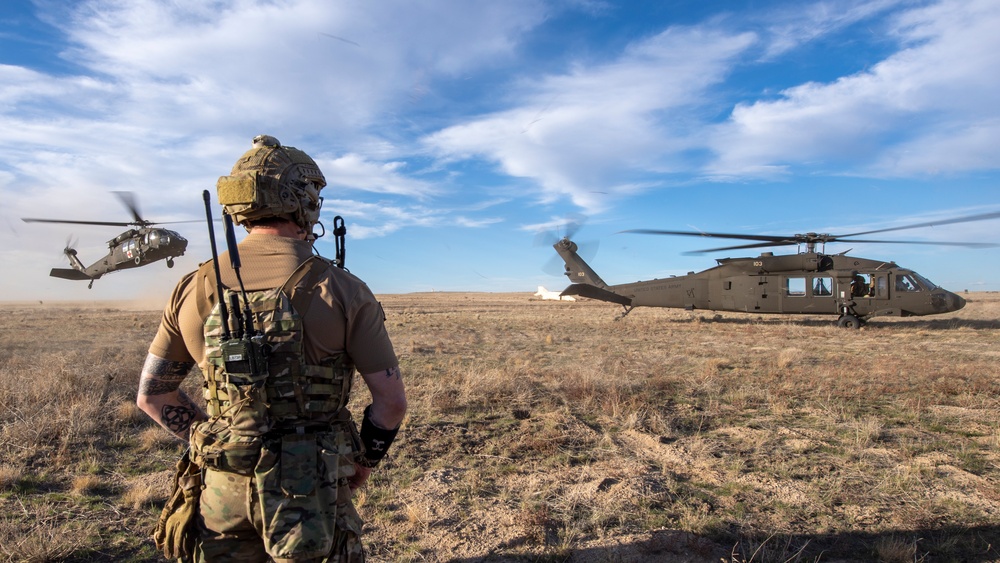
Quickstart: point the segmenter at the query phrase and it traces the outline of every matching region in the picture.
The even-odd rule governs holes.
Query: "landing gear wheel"
[[[843,328],[854,329],[859,329],[862,324],[861,320],[857,317],[853,315],[847,314],[849,315],[844,315],[839,318],[837,323],[839,327]]]
[[[168,267],[169,268],[173,268],[174,266],[174,260],[171,258],[167,258],[166,260],[166,264]]]

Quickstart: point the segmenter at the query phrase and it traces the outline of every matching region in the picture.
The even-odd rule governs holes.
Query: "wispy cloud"
[[[791,167],[838,170],[843,173],[883,176],[906,176],[997,168],[1000,134],[1000,111],[995,102],[995,93],[1000,90],[1000,37],[994,32],[1000,24],[1000,5],[987,1],[962,2],[962,11],[949,2],[907,11],[894,20],[892,30],[904,48],[867,70],[827,83],[808,83],[785,90],[777,100],[737,104],[728,122],[716,128],[710,144],[718,156],[706,171],[719,177],[770,176],[788,172]]]
[[[709,87],[721,81],[735,58],[756,39],[749,33],[730,34],[710,28],[673,28],[634,44],[614,62],[591,67],[579,66],[567,73],[524,82],[514,107],[444,129],[423,139],[441,158],[481,158],[494,163],[507,175],[535,180],[543,190],[538,199],[545,202],[568,196],[576,205],[593,212],[605,203],[595,192],[614,193],[620,184],[635,187],[634,176],[656,171],[662,173],[685,168],[676,162],[678,154],[690,145],[686,138],[698,124],[687,112],[701,107]]]
[[[351,153],[334,159],[318,159],[318,163],[332,183],[330,191],[346,188],[375,193],[402,195],[424,200],[429,196],[440,193],[440,189],[432,183],[414,179],[405,175],[406,163],[398,161],[392,162],[374,162],[358,154]]]
[[[765,49],[763,59],[770,60],[817,39],[836,33],[859,22],[862,22],[902,4],[905,0],[833,0],[790,5],[786,8],[782,8],[762,14],[762,26],[766,31],[764,38]]]

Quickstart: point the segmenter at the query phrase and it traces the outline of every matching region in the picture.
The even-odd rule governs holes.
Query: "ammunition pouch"
[[[188,451],[187,450],[177,463],[172,492],[160,515],[153,534],[153,539],[158,550],[162,552],[167,559],[193,558],[197,537],[195,523],[199,508],[199,501],[201,493],[202,475],[199,466],[193,463]]]

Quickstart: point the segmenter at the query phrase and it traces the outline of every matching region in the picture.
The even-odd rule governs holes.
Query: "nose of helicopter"
[[[931,296],[931,303],[934,310],[938,312],[953,312],[962,309],[966,304],[966,300],[962,297],[949,291],[943,290],[939,293],[933,293]]]

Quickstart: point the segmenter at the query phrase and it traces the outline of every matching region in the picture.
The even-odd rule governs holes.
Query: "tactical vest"
[[[220,301],[214,291],[206,294],[207,280],[214,276],[212,262],[203,263],[196,277],[196,300],[207,316],[204,326],[205,358],[200,365],[205,379],[204,395],[210,420],[199,424],[192,434],[192,447],[207,452],[218,449],[222,457],[230,450],[229,460],[221,460],[220,469],[244,472],[253,469],[238,459],[242,454],[254,459],[260,437],[271,434],[311,433],[330,429],[331,424],[351,420],[346,408],[355,369],[345,354],[325,358],[317,365],[308,363],[304,350],[303,319],[308,312],[316,286],[331,266],[322,258],[314,256],[302,263],[280,287],[267,290],[247,291],[246,296],[256,329],[261,331],[269,348],[266,373],[255,381],[230,376],[226,371],[220,348],[223,336]],[[235,317],[230,311],[230,333],[236,335]],[[226,288],[224,298],[228,305],[232,290]],[[240,308],[245,307],[240,294]]]
[[[230,303],[231,289],[217,297],[206,282],[213,273],[211,261],[200,268],[195,280],[198,305],[203,318],[206,349],[202,363],[209,420],[195,423],[191,428],[189,453],[194,466],[250,476],[247,492],[235,495],[236,502],[247,503],[245,495],[255,491],[260,538],[267,553],[275,560],[316,560],[340,554],[338,561],[354,561],[348,551],[359,557],[362,521],[353,507],[348,479],[355,473],[355,460],[362,446],[346,406],[355,370],[344,352],[321,360],[318,365],[308,363],[304,348],[303,321],[309,310],[315,289],[332,266],[321,257],[310,257],[278,288],[246,292],[251,316],[270,349],[265,362],[267,367],[260,376],[227,373],[221,347],[223,336],[220,302]]]

